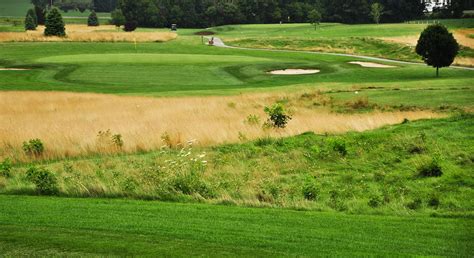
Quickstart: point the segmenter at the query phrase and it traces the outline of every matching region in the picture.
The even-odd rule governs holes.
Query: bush
[[[331,142],[331,146],[333,150],[339,153],[340,155],[345,156],[346,156],[348,152],[347,149],[346,142],[342,139],[333,139]]]
[[[89,15],[87,24],[89,25],[87,26],[99,26],[99,20],[95,11],[91,11],[93,12]]]
[[[369,201],[368,200],[368,205],[373,208],[377,208],[378,207],[383,203],[383,199],[380,195],[374,194],[372,196],[371,194]]]
[[[30,167],[26,173],[26,180],[36,185],[36,191],[41,195],[54,195],[58,193],[58,184],[56,178],[53,173],[43,168]]]
[[[316,200],[319,196],[320,192],[319,188],[314,181],[315,180],[307,180],[303,186],[302,191],[303,195],[306,200]]]
[[[43,154],[44,150],[44,145],[40,139],[32,139],[27,142],[23,142],[23,150],[27,155],[32,156],[40,156]]]
[[[62,37],[66,36],[65,27],[65,25],[61,15],[58,9],[57,8],[53,8],[48,14],[46,18],[45,24],[46,28],[44,32],[45,37],[46,36],[57,36]]]
[[[442,173],[442,168],[439,163],[439,162],[435,157],[428,162],[424,162],[420,165],[419,165],[417,169],[418,173],[419,176],[424,177],[438,177],[442,176],[443,172]]]
[[[6,177],[10,177],[11,175],[12,164],[11,160],[7,159],[4,160],[4,161],[0,163],[0,176]]]
[[[412,201],[408,203],[407,203],[406,207],[412,210],[416,210],[420,208],[422,204],[422,203],[421,199],[417,198]]]
[[[265,107],[264,111],[268,114],[269,117],[267,123],[268,124],[275,128],[285,128],[287,124],[292,118],[290,115],[288,115],[282,103],[277,103],[270,107]]]

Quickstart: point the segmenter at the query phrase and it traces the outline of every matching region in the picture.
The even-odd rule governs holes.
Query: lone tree
[[[57,8],[53,8],[47,15],[45,24],[46,28],[44,32],[45,37],[46,36],[58,36],[62,37],[66,36],[65,28],[65,24],[59,11]]]
[[[27,13],[27,17],[29,14],[33,19],[35,25],[35,29],[38,25],[38,18],[34,9],[29,9]]]
[[[125,18],[121,10],[119,9],[115,9],[111,14],[111,24],[116,25],[114,26],[119,27],[125,24]]]
[[[449,67],[453,62],[459,51],[459,46],[456,40],[450,32],[443,25],[439,24],[435,24],[427,27],[421,34],[416,47],[416,53],[421,56],[425,63],[436,68],[436,76],[439,77],[439,68],[445,67]]]
[[[88,26],[99,26],[99,20],[95,11],[92,11],[88,18],[88,23],[87,21]]]
[[[315,9],[312,9],[308,14],[308,19],[311,24],[314,25],[315,30],[319,24],[322,18],[321,13]]]
[[[36,25],[33,18],[30,14],[28,14],[25,19],[25,30],[36,30]]]
[[[384,7],[382,4],[378,3],[373,3],[371,6],[371,10],[370,15],[373,19],[376,24],[379,24],[380,22],[380,18],[382,15],[384,11]]]

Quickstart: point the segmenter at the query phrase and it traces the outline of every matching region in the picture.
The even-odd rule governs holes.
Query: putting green
[[[103,54],[99,55],[95,54],[85,54],[81,55],[64,55],[41,58],[36,61],[43,63],[70,64],[98,63],[115,64],[155,64],[159,65],[162,64],[167,65],[174,64],[178,65],[195,64],[223,64],[230,63],[234,64],[239,63],[254,63],[271,62],[271,59],[245,56],[231,55],[213,55],[191,54]]]
[[[148,91],[151,87],[155,91],[165,91],[171,88],[180,90],[201,89],[209,86],[223,88],[242,85],[250,78],[260,81],[272,79],[266,73],[266,67],[284,62],[277,59],[237,55],[189,54],[156,54],[152,53],[146,54],[124,53],[122,54],[100,54],[62,55],[39,58],[36,62],[48,65],[58,65],[66,68],[63,72],[58,74],[55,78],[64,82],[87,84],[100,84],[102,88],[118,87],[141,91]]]

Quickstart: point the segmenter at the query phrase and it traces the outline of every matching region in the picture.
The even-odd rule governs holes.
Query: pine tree
[[[35,29],[38,25],[38,18],[34,9],[29,9],[27,13],[27,17],[29,14],[32,18],[34,22],[35,26]]]
[[[25,19],[25,30],[36,30],[36,25],[33,18],[30,14],[28,14]]]
[[[88,20],[88,26],[99,26],[99,20],[95,11],[91,11],[93,12],[89,15]]]
[[[46,28],[44,34],[46,36],[59,36],[61,37],[66,36],[65,27],[64,20],[63,22],[62,16],[57,8],[53,8],[47,15],[45,24]]]

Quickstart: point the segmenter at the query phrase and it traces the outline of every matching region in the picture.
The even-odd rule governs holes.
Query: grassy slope
[[[365,254],[378,255],[400,254],[405,255],[453,255],[468,256],[472,254],[473,220],[366,216],[351,216],[325,213],[302,212],[282,210],[241,208],[235,207],[131,201],[120,200],[76,199],[0,196],[0,252],[6,256],[29,255],[51,256],[60,255],[119,255],[186,256],[191,254],[209,256],[275,256],[290,255],[303,256],[326,255],[352,256]]]
[[[205,201],[211,203],[231,203],[239,205],[286,207],[364,214],[425,214],[438,213],[459,216],[472,216],[473,205],[472,200],[474,186],[473,167],[473,133],[474,127],[472,114],[461,117],[413,122],[369,132],[322,136],[309,133],[281,140],[263,139],[249,143],[183,151],[173,150],[138,155],[57,161],[43,165],[57,175],[62,196],[132,197],[137,198],[185,201]],[[28,165],[20,165],[11,171],[12,177],[0,181],[4,193],[34,194],[34,185],[26,181],[24,175]],[[443,172],[440,178],[424,178],[419,176],[418,167],[429,165],[433,157],[438,159]],[[208,153],[204,158],[208,165],[201,165],[201,160],[192,163],[189,158],[196,158],[203,152]],[[346,146],[347,154],[343,154],[335,147],[335,141]],[[189,151],[189,155],[182,155]]]
[[[235,45],[244,47],[286,49],[301,50],[313,50],[327,52],[347,53],[389,58],[401,60],[416,61],[420,60],[411,47],[398,44],[389,43],[373,38],[388,37],[413,36],[418,34],[427,26],[426,22],[422,23],[407,24],[355,25],[333,24],[324,23],[315,30],[314,27],[308,24],[258,25],[232,25],[215,28],[215,31],[223,38],[229,41],[231,45]],[[450,29],[465,28],[470,28],[474,27],[474,19],[461,19],[457,20],[442,20],[441,22]],[[464,47],[459,55],[467,57],[474,57],[472,50]]]

